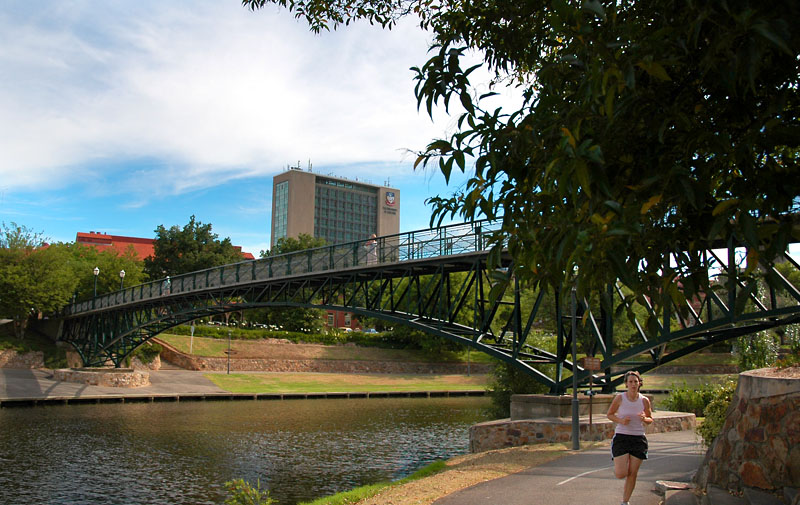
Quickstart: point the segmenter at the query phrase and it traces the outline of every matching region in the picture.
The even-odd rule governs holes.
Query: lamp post
[[[93,268],[94,282],[94,297],[96,297],[97,289],[97,279],[100,271],[98,267]]]
[[[126,274],[124,270],[124,269],[119,272],[120,282],[120,289],[121,291],[124,287],[124,278]]]

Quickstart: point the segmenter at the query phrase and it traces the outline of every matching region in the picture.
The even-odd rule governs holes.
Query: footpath
[[[515,505],[550,504],[601,504],[616,505],[621,502],[623,481],[615,478],[609,445],[601,447],[568,455],[553,461],[515,474],[481,483],[454,493],[435,501],[433,505],[487,505],[492,504]],[[642,464],[638,476],[637,485],[630,501],[631,505],[658,505],[664,496],[655,492],[656,480],[689,481],[693,472],[697,470],[705,454],[698,437],[693,431],[679,431],[648,435],[649,447],[649,459]]]

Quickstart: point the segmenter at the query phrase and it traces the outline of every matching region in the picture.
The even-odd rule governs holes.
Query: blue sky
[[[425,63],[430,36],[409,20],[390,32],[361,23],[330,33],[314,34],[287,12],[273,5],[254,13],[242,8],[238,0],[49,1],[5,0],[0,8],[0,221],[22,224],[56,241],[73,241],[78,230],[151,238],[157,225],[184,225],[192,215],[253,254],[268,248],[272,177],[291,165],[312,163],[315,172],[391,185],[401,191],[401,227],[403,231],[427,227],[431,211],[422,204],[427,196],[452,193],[465,178],[457,176],[448,188],[438,171],[414,172],[408,149],[422,149],[431,139],[451,132],[456,118],[437,111],[433,122],[424,111],[417,111],[410,68]]]

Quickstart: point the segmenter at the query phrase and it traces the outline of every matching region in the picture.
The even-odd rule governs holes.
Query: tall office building
[[[367,239],[373,234],[379,236],[399,233],[400,193],[398,189],[314,173],[296,168],[291,168],[273,178],[273,196],[271,234],[271,245],[273,249],[280,238],[297,236],[302,233],[325,239],[330,244]]]

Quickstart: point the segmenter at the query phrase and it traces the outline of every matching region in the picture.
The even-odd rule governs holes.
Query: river
[[[280,505],[290,505],[371,483],[402,478],[430,462],[468,452],[468,427],[486,419],[487,398],[382,399],[250,401],[225,401],[49,406],[0,409],[0,504],[23,504],[220,504],[225,500],[224,481],[241,478],[267,488]]]

